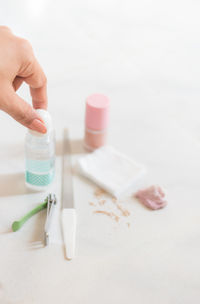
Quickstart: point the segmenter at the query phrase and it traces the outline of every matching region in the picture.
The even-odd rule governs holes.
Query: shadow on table
[[[34,225],[34,229],[29,242],[28,247],[29,250],[33,250],[40,249],[45,247],[45,237],[44,232],[46,217],[47,209],[45,209],[36,214],[36,221]]]
[[[22,171],[21,173],[7,174],[0,174],[0,197],[17,195],[21,195],[36,192],[33,190],[27,189],[26,185],[25,184],[25,179],[24,174]]]
[[[0,197],[9,196],[20,195],[32,193],[35,193],[36,191],[27,188],[25,184],[25,179],[24,172],[20,172],[18,173],[0,174]],[[71,152],[71,154],[80,154],[85,153],[85,152],[82,139],[78,139],[74,140],[70,140]],[[56,144],[56,154],[57,156],[62,155],[62,146],[63,142],[61,141],[57,141]],[[17,155],[13,155],[10,157],[17,157]],[[20,155],[22,153],[21,149],[20,151]]]
[[[0,235],[4,235],[2,234],[6,235],[14,232],[12,230],[11,228],[7,228],[7,229],[0,231]]]
[[[72,154],[82,154],[86,152],[83,145],[83,140],[81,139],[76,139],[74,140],[70,140],[71,155]],[[62,155],[63,147],[63,141],[61,140],[56,142],[56,154],[57,156]]]

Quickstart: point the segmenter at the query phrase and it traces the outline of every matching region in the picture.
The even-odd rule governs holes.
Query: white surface
[[[191,0],[150,1],[82,0],[69,1],[2,1],[0,13],[1,23],[10,26],[15,33],[29,39],[48,77],[49,110],[53,118],[57,135],[57,175],[53,188],[59,199],[61,182],[60,169],[60,159],[62,131],[63,127],[70,127],[73,154],[77,156],[81,149],[80,139],[83,135],[84,99],[93,92],[100,92],[109,96],[111,100],[110,144],[126,154],[144,164],[148,170],[147,184],[157,183],[166,189],[169,203],[166,208],[157,212],[151,212],[131,198],[122,203],[131,211],[129,229],[124,221],[116,223],[106,216],[93,214],[93,208],[87,203],[93,199],[94,185],[75,175],[74,180],[75,203],[78,215],[77,232],[77,257],[69,262],[65,260],[63,248],[59,245],[53,245],[48,248],[40,248],[38,242],[43,240],[43,230],[45,219],[45,211],[30,219],[21,230],[15,233],[10,232],[11,223],[19,218],[43,199],[45,194],[27,192],[24,186],[24,163],[23,148],[25,129],[5,114],[0,112],[0,303],[7,304],[58,303],[83,304],[122,303],[151,304],[176,304],[199,303],[200,293],[200,205],[199,201],[200,193],[200,125],[199,121],[200,103],[199,73],[200,35],[199,2]],[[28,89],[24,85],[19,93],[30,101]]]
[[[136,186],[139,179],[144,176],[145,172],[145,168],[140,164],[129,158],[110,146],[104,146],[89,154],[79,158],[77,162],[77,166],[80,173],[84,176],[88,178],[93,182],[97,184],[98,186],[117,198],[122,198],[131,189],[131,193],[137,189]]]

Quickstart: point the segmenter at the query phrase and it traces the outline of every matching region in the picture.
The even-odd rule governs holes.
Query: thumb
[[[42,133],[46,133],[46,128],[43,121],[37,113],[32,107],[31,105],[30,105],[16,94],[12,87],[11,88],[6,90],[6,95],[4,95],[3,100],[0,100],[0,106],[2,110],[6,112],[10,115],[17,121],[28,128],[36,131]]]

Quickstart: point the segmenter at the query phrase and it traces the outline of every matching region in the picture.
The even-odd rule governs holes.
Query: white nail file
[[[76,211],[74,206],[73,187],[72,179],[71,164],[71,155],[69,137],[68,130],[64,128],[63,147],[63,153],[62,176],[62,202],[63,206],[62,215],[62,226],[64,243],[65,247],[66,257],[67,259],[71,259],[74,257],[75,253],[76,231]]]

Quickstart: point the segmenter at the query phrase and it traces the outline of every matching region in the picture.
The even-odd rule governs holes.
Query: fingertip
[[[47,129],[44,123],[40,118],[40,121],[37,117],[36,120],[35,118],[29,126],[30,129],[40,133],[45,134],[47,131]]]

